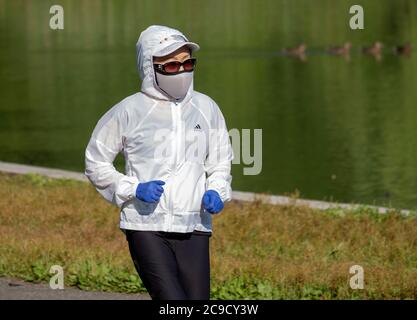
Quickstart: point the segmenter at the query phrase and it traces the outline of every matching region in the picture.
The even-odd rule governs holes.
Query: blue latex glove
[[[221,199],[217,191],[212,190],[208,190],[204,193],[202,201],[204,208],[210,213],[217,213],[221,211],[224,207],[224,204]]]
[[[154,203],[158,201],[164,190],[162,187],[165,183],[164,181],[158,180],[148,182],[144,183],[139,183],[136,190],[136,197],[141,200],[150,203]]]

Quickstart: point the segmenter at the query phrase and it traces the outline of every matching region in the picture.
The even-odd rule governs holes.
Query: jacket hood
[[[165,38],[180,36],[187,41],[189,40],[178,30],[164,26],[157,25],[153,25],[142,31],[136,44],[137,58],[137,68],[142,82],[141,87],[141,91],[151,97],[160,100],[175,101],[175,99],[167,96],[157,85],[155,77],[155,72],[153,66],[153,58],[154,54],[161,46]],[[186,95],[181,101],[185,101],[192,97],[193,89],[193,81],[192,81]]]

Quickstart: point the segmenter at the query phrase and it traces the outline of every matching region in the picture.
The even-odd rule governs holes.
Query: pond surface
[[[161,24],[178,28],[201,46],[195,78],[195,89],[211,96],[220,106],[226,118],[229,129],[263,129],[262,172],[258,175],[250,176],[242,174],[245,164],[233,164],[233,188],[237,190],[286,194],[298,191],[303,198],[384,205],[413,209],[417,206],[417,51],[406,57],[393,54],[392,47],[409,41],[417,46],[417,2],[412,0],[388,1],[360,1],[365,11],[365,30],[349,29],[349,7],[359,1],[306,0],[268,1],[59,1],[65,11],[65,30],[54,31],[49,28],[49,9],[56,1],[0,1],[0,160],[80,171],[84,171],[84,151],[95,124],[103,113],[123,98],[139,90],[140,82],[135,63],[135,44],[141,31],[151,24]],[[352,43],[350,59],[325,53],[326,46],[343,44],[346,40]],[[380,60],[361,53],[361,46],[369,45],[380,40],[385,46]],[[305,61],[281,53],[283,48],[296,46],[302,43],[307,45]],[[123,158],[118,156],[115,167],[123,171]]]

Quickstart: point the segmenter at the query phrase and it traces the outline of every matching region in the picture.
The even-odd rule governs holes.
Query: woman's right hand
[[[162,186],[166,183],[165,182],[160,180],[156,180],[144,183],[139,183],[137,188],[136,191],[136,197],[140,200],[150,203],[154,203],[158,201],[164,190]]]

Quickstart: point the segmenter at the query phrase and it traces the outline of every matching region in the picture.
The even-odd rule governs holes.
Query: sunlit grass
[[[406,218],[395,212],[382,215],[365,208],[350,212],[339,209],[320,211],[304,207],[267,205],[259,203],[231,202],[221,214],[213,217],[213,235],[211,239],[212,287],[212,299],[250,298],[264,299],[417,299],[417,218],[413,215]],[[65,284],[77,286],[83,289],[128,292],[146,292],[133,266],[124,235],[118,228],[119,218],[118,209],[105,201],[90,184],[76,181],[50,179],[35,175],[13,175],[0,173],[0,275],[16,276],[29,281],[49,281],[49,268],[56,264],[63,266],[65,273]],[[365,289],[354,290],[349,287],[349,267],[358,264],[365,269]]]

